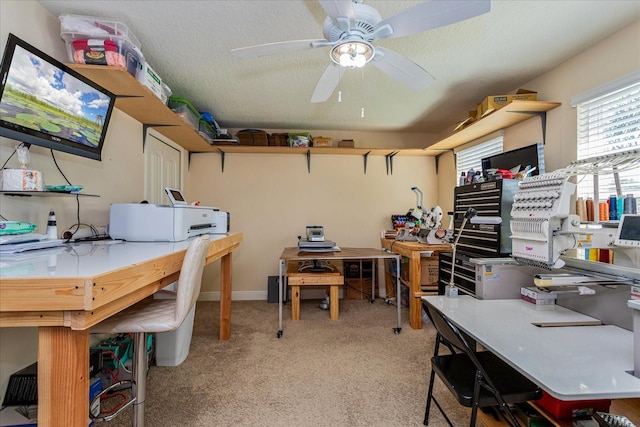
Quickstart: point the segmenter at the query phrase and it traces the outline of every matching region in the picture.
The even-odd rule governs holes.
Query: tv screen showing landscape
[[[5,52],[1,69],[2,81],[0,104],[0,134],[13,139],[95,159],[100,159],[107,127],[116,97],[108,91],[13,35],[10,35]]]

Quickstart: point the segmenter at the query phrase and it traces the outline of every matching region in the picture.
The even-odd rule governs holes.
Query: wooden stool
[[[339,315],[339,287],[344,284],[344,277],[337,269],[332,272],[323,272],[319,273],[311,272],[299,272],[297,263],[290,263],[287,273],[287,280],[288,284],[291,288],[291,306],[292,320],[296,321],[300,319],[300,291],[302,286],[306,286],[329,287],[330,311],[330,320],[337,320]]]

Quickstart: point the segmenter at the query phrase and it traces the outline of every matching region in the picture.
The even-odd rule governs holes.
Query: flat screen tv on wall
[[[58,61],[10,33],[7,42],[0,69],[0,136],[96,160],[100,160],[108,125],[115,102],[115,95]]]

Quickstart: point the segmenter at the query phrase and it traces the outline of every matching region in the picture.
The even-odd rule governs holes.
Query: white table
[[[586,326],[539,327],[532,323],[565,322],[581,322],[595,319],[559,306],[548,308],[538,308],[534,305],[520,300],[477,300],[469,295],[451,299],[443,296],[427,296],[422,299],[439,310],[464,331],[477,340],[480,344],[500,357],[554,397],[564,401],[640,397],[640,380],[629,373],[633,370],[633,333],[612,325]]]
[[[90,327],[145,298],[178,279],[186,250],[191,242],[186,240],[181,242],[157,242],[141,243],[131,242],[108,244],[104,242],[71,244],[63,247],[10,256],[0,255],[0,327],[17,327],[38,326],[38,426],[65,427],[87,425],[89,406],[88,396],[89,384],[89,331]],[[212,236],[206,260],[206,264],[221,259],[220,299],[220,340],[227,340],[230,336],[232,251],[238,248],[243,238],[242,232]]]

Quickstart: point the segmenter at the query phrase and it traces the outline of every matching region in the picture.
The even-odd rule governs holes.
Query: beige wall
[[[188,197],[207,205],[218,206],[231,212],[231,230],[243,232],[245,240],[238,251],[234,252],[234,298],[266,298],[267,276],[278,274],[278,259],[283,247],[297,245],[297,235],[304,235],[306,225],[323,225],[327,237],[342,246],[379,247],[380,230],[391,228],[390,214],[403,214],[416,203],[415,194],[409,189],[416,185],[424,192],[424,206],[433,206],[438,198],[433,157],[396,157],[393,162],[393,174],[387,175],[384,156],[369,157],[366,176],[363,171],[363,158],[359,156],[311,155],[311,173],[307,172],[306,155],[291,155],[227,154],[222,174],[219,154],[199,154],[191,157],[191,164],[186,185]],[[204,280],[202,298],[208,298],[206,292],[217,291],[217,284],[211,287],[213,280]],[[208,270],[206,276],[217,272]],[[243,291],[252,292],[241,296]]]

